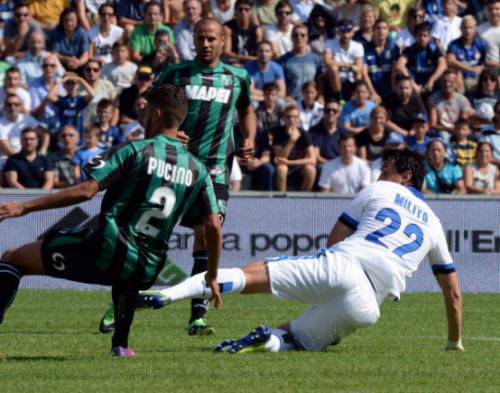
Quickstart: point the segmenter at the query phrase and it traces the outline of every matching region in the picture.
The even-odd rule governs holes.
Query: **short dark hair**
[[[420,33],[422,32],[426,32],[430,33],[432,28],[430,24],[426,22],[421,22],[423,23],[420,23],[415,26],[414,33],[415,36]]]
[[[104,98],[100,100],[97,105],[97,109],[105,109],[114,106],[113,101],[112,101],[108,99]]]
[[[38,138],[38,133],[36,129],[31,127],[27,127],[23,129],[22,129],[21,133],[21,137],[28,133],[35,133],[37,136],[37,140]]]
[[[29,4],[28,0],[20,0],[14,5],[13,10],[14,12],[20,8],[28,7],[29,9]]]
[[[329,104],[333,104],[334,103],[338,105],[339,106],[340,106],[339,101],[335,98],[329,98],[325,101],[324,105],[325,109]]]
[[[398,74],[396,77],[396,84],[401,83],[399,82],[407,81],[411,82],[412,80],[413,79],[409,76],[402,74]]]
[[[144,7],[144,14],[148,11],[150,7],[154,6],[158,6],[160,10],[160,12],[163,16],[164,11],[163,10],[162,4],[158,2],[154,1],[149,1],[151,2],[146,3]]]
[[[164,36],[166,36],[170,38],[169,31],[165,30],[157,30],[154,36],[154,41],[155,41],[160,38]]]
[[[273,82],[269,82],[271,83],[266,83],[263,88],[264,93],[265,92],[267,91],[274,90],[279,91],[279,87],[277,83]]]
[[[234,9],[241,5],[249,5],[247,6],[253,7],[253,3],[252,0],[236,0],[234,7]]]
[[[186,117],[188,106],[188,100],[184,88],[169,84],[165,84],[158,87],[153,87],[147,90],[142,96],[147,100],[148,105],[153,105],[161,109],[162,111],[164,123],[164,127],[171,128],[180,126]]]
[[[113,50],[119,49],[123,47],[127,48],[128,50],[128,46],[122,41],[120,40],[116,42],[112,45],[112,50],[115,51]]]
[[[98,14],[101,14],[104,8],[109,8],[113,9],[113,13],[115,13],[115,8],[113,3],[108,1],[99,6],[98,10]]]
[[[410,171],[412,176],[411,179],[411,185],[416,189],[420,191],[422,188],[426,172],[425,163],[425,158],[419,153],[408,148],[402,149],[385,149],[382,153],[382,159],[383,163],[387,162],[391,162],[398,173],[402,174],[406,171]]]
[[[286,0],[281,0],[275,5],[275,9],[274,7],[275,14],[277,14],[279,10],[284,9],[282,8],[289,7],[293,12],[293,8],[291,4]]]
[[[339,138],[339,145],[343,142],[351,139],[355,141],[356,143],[356,135],[352,132],[348,132],[344,134]]]
[[[16,66],[12,66],[10,67],[6,70],[5,75],[12,73],[19,73],[19,74],[21,73],[19,68]]]

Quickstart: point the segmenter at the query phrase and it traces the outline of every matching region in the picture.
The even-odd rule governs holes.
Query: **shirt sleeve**
[[[108,188],[111,184],[115,182],[122,176],[127,176],[129,175],[137,154],[135,149],[132,143],[128,143],[108,150],[102,154],[91,159],[83,168],[88,177],[93,179],[98,183],[100,190]]]
[[[46,156],[42,156],[42,158],[44,162],[44,172],[54,171],[54,166],[53,162],[50,158]]]
[[[140,48],[141,46],[139,41],[140,37],[140,35],[138,32],[138,28],[140,28],[140,25],[137,25],[133,30],[131,34],[130,41],[129,45],[130,49],[136,52],[140,52]]]
[[[462,179],[463,179],[463,173],[461,167],[458,165],[454,165],[453,168],[453,172],[454,184]]]
[[[350,228],[356,230],[360,220],[369,201],[373,193],[373,184],[366,187],[358,193],[355,197],[348,205],[340,216],[338,220]]]
[[[440,222],[438,231],[433,231],[434,235],[435,243],[431,249],[428,254],[428,258],[431,265],[432,270],[434,274],[445,273],[450,273],[455,272],[455,266],[452,258],[448,249],[446,238]]]
[[[3,171],[4,173],[13,171],[17,171],[17,167],[16,162],[12,157],[9,157],[6,162]]]
[[[250,88],[251,82],[250,75],[245,70],[245,75],[242,77],[240,77],[241,91],[236,105],[239,110],[241,110],[245,109],[249,106],[251,105],[251,95]]]

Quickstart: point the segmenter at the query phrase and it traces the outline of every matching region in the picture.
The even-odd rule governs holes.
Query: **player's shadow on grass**
[[[56,355],[35,355],[27,356],[29,355],[7,356],[0,356],[0,362],[5,361],[10,362],[15,361],[19,362],[28,361],[65,361],[74,360],[74,358],[72,357]]]

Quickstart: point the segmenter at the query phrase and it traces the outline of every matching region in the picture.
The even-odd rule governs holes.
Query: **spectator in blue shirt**
[[[104,149],[108,149],[122,142],[123,138],[120,128],[111,124],[112,119],[115,108],[112,101],[107,99],[101,99],[97,105],[97,118],[96,127],[100,130],[99,139],[99,147]]]
[[[449,66],[456,69],[461,77],[460,90],[469,93],[473,91],[477,85],[479,75],[483,69],[485,62],[488,48],[486,42],[477,35],[477,23],[474,17],[470,15],[465,15],[462,20],[461,25],[462,36],[456,40],[452,41],[448,47],[447,62]]]
[[[49,92],[47,96],[42,102],[42,110],[47,105],[52,103],[59,118],[59,123],[61,128],[67,125],[73,125],[78,131],[80,136],[80,140],[83,140],[84,122],[84,111],[88,104],[94,96],[94,92],[91,86],[85,80],[74,73],[66,72],[62,79],[62,84],[66,92],[66,96],[58,96],[59,84],[54,85]],[[76,96],[81,84],[89,95],[86,96]],[[51,136],[57,138],[57,134]]]
[[[124,28],[126,37],[130,37],[130,35],[135,26],[143,22],[144,16],[144,12],[147,2],[143,0],[117,0],[117,12],[118,22],[121,27]]]
[[[459,165],[450,163],[446,159],[446,154],[447,146],[443,140],[435,139],[428,144],[427,153],[428,158],[427,171],[424,181],[423,192],[426,193],[450,193],[465,194],[465,186],[463,178],[463,173]]]
[[[304,25],[298,25],[293,28],[292,35],[293,49],[281,57],[279,61],[283,68],[284,72],[287,91],[287,95],[293,98],[294,100],[299,101],[301,96],[302,86],[307,82],[314,80],[320,70],[321,62],[321,58],[310,51],[308,36],[308,28]]]
[[[369,85],[371,93],[371,99],[379,104],[387,98],[392,90],[388,87],[391,85],[391,70],[392,64],[396,62],[399,56],[399,48],[395,43],[388,40],[389,32],[389,27],[386,21],[382,20],[378,20],[375,24],[374,29],[374,39],[364,45],[364,61],[366,65],[365,70],[366,73],[365,78]]]
[[[281,97],[285,97],[286,91],[283,68],[277,63],[271,60],[273,55],[271,42],[263,41],[258,44],[256,52],[257,60],[251,61],[246,63],[245,67],[252,79],[252,97],[258,101],[262,101],[264,97],[263,89],[266,84],[275,83],[278,87],[278,95]]]
[[[77,11],[72,8],[66,8],[61,14],[59,23],[51,33],[48,46],[50,51],[55,52],[59,60],[67,70],[71,70],[75,71],[85,64],[89,58],[89,41],[88,36],[84,29],[79,26]]]
[[[90,127],[85,130],[84,135],[84,145],[77,151],[75,160],[81,169],[85,165],[95,157],[99,155],[106,150],[100,147],[99,146],[99,142],[100,130],[96,127]],[[84,181],[87,179],[85,171],[81,171],[81,180]]]
[[[398,60],[396,66],[397,73],[412,77],[415,93],[427,96],[434,90],[435,84],[445,71],[447,67],[446,61],[438,45],[433,41],[431,41],[431,28],[428,23],[424,22],[419,24],[415,27],[415,36],[416,42],[404,50],[402,55]]]
[[[376,104],[368,99],[369,95],[369,91],[366,82],[362,81],[358,81],[355,85],[353,99],[349,100],[343,107],[339,121],[340,126],[343,130],[357,134],[367,127],[370,121],[370,117],[371,113],[376,106]]]
[[[429,124],[427,115],[424,113],[416,113],[413,119],[412,133],[406,137],[406,143],[409,148],[425,156],[427,150],[427,146],[432,139],[427,134],[429,130]]]

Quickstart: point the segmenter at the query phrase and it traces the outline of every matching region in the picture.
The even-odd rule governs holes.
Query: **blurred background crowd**
[[[0,0],[0,183],[2,187],[51,189],[70,186],[86,179],[81,167],[105,150],[122,142],[145,137],[138,118],[146,103],[141,97],[163,70],[173,64],[194,59],[193,26],[204,16],[216,18],[224,25],[226,35],[222,61],[246,69],[252,78],[251,92],[258,123],[255,158],[243,162],[234,159],[231,180],[232,190],[321,191],[351,195],[379,177],[382,150],[407,146],[426,155],[428,171],[425,180],[425,193],[500,194],[500,108],[499,99],[500,51],[500,0],[343,0],[164,0],[160,2],[141,0]],[[238,136],[238,118],[234,130]]]

